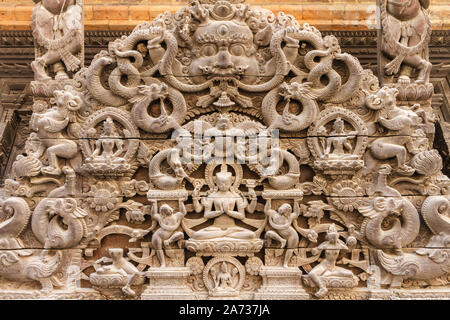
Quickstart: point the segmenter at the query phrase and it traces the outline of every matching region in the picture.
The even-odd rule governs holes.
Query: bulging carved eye
[[[217,49],[216,45],[212,44],[207,44],[203,46],[201,50],[201,54],[204,56],[211,56],[216,55],[217,51]]]
[[[230,47],[230,53],[235,56],[240,56],[244,55],[245,51],[245,49],[243,45],[239,44],[232,44]]]

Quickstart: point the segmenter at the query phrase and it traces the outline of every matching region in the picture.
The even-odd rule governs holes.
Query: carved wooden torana
[[[425,9],[429,2],[415,0],[416,13],[406,18],[397,15],[408,1],[381,1],[383,71],[392,78],[380,89],[378,79],[354,57],[342,52],[335,36],[323,37],[315,27],[297,22],[292,16],[274,13],[236,1],[194,0],[174,14],[166,13],[135,28],[131,34],[109,43],[108,50],[99,52],[88,68],[83,66],[81,1],[37,1],[32,27],[36,42],[35,80],[31,84],[34,100],[29,137],[21,154],[16,158],[2,192],[0,234],[0,298],[137,299],[321,299],[450,298],[449,276],[450,258],[449,178],[442,174],[442,158],[432,147],[435,121],[428,92],[430,64],[425,54],[430,33]],[[407,40],[420,34],[419,44]]]

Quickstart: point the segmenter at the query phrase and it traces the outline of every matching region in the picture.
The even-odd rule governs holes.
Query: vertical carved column
[[[82,100],[74,89],[76,74],[84,66],[83,29],[83,7],[82,0],[35,0],[31,26],[35,47],[35,59],[31,64],[36,79],[30,85],[33,96],[33,113],[30,120],[30,134],[21,153],[17,156],[11,168],[10,178],[5,181],[4,198],[0,199],[0,207],[12,213],[12,218],[2,225],[2,240],[0,244],[2,287],[2,298],[35,298],[74,299],[78,298],[95,299],[99,297],[98,293],[91,289],[80,289],[80,275],[82,247],[82,239],[86,237],[86,220],[87,213],[81,206],[79,200],[80,192],[77,183],[76,165],[74,159],[78,153],[78,147],[70,128],[76,117],[75,112],[81,108]],[[32,232],[21,238],[29,224]],[[64,185],[59,187],[53,184],[62,181]],[[17,282],[17,286],[8,284],[11,280]],[[18,191],[22,186],[27,192]]]

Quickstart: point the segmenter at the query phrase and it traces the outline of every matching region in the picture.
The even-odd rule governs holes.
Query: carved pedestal
[[[149,279],[150,283],[142,294],[141,297],[142,300],[165,300],[169,299],[174,300],[194,299],[194,295],[192,291],[188,286],[187,279],[190,274],[189,268],[183,267],[170,267],[166,268],[150,268],[146,273],[146,275]]]
[[[309,299],[310,297],[308,293],[303,288],[301,284],[301,277],[302,273],[300,269],[295,267],[262,267],[259,273],[262,277],[263,281],[262,287],[255,293],[254,298],[255,299],[267,300],[272,299],[295,300]]]

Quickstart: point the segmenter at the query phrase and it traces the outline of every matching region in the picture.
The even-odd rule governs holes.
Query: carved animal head
[[[375,94],[367,96],[366,101],[366,106],[373,110],[390,110],[394,108],[396,104],[396,98],[399,93],[398,89],[385,86],[378,90],[379,91]]]
[[[225,115],[221,115],[218,119],[216,125],[217,128],[221,130],[225,130],[230,128],[231,126],[231,121],[229,117]]]
[[[109,255],[112,259],[113,261],[117,261],[121,259],[123,256],[123,249],[121,248],[110,248],[108,251]]]
[[[82,105],[82,99],[75,92],[72,86],[67,86],[62,90],[55,90],[53,94],[54,94],[54,98],[51,99],[51,103],[56,105],[59,109],[66,109],[70,111],[76,111],[80,109]]]
[[[139,94],[144,95],[150,99],[153,100],[166,98],[168,94],[168,88],[166,84],[162,83],[163,84],[158,84],[154,83],[149,86],[145,85],[142,85],[138,86],[138,90]]]
[[[333,35],[329,35],[324,37],[324,45],[328,50],[331,54],[341,53],[341,48],[340,48],[338,39]]]
[[[395,198],[375,197],[369,205],[359,207],[358,210],[362,215],[371,219],[378,218],[383,218],[391,214],[397,215],[397,216],[401,215],[401,211],[403,204],[403,199],[397,200]]]

